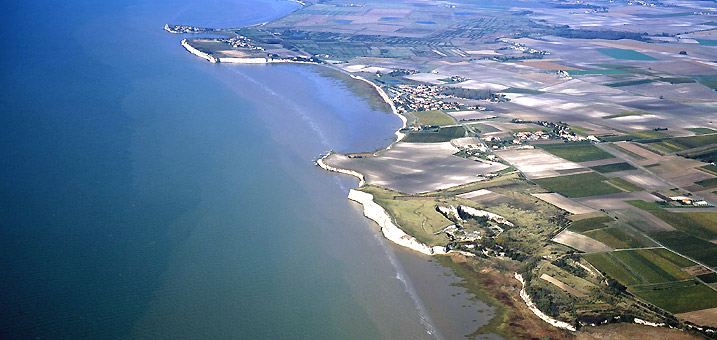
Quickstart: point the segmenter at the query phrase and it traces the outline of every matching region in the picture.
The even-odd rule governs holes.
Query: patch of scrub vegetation
[[[649,212],[677,229],[707,240],[717,239],[717,212],[672,212],[664,209],[657,204],[649,202],[639,201],[627,201],[627,203]]]
[[[449,115],[439,110],[433,110],[431,111],[424,111],[412,112],[411,114],[416,116],[420,124],[426,126],[438,126],[451,125],[456,124],[456,121]]]
[[[410,132],[406,130],[401,131],[408,133],[401,142],[414,143],[430,143],[447,142],[456,138],[464,137],[467,131],[461,126],[451,126],[449,127],[442,127],[414,132]]]
[[[561,194],[564,196],[573,198],[580,197],[603,195],[617,193],[622,191],[604,182],[607,178],[594,172],[580,174],[554,177],[533,180],[538,184],[545,188]]]
[[[693,259],[713,268],[717,266],[717,245],[715,244],[681,231],[667,231],[652,233],[649,235],[665,246]]]
[[[624,111],[618,114],[610,115],[602,117],[600,118],[604,119],[608,119],[621,117],[632,116],[636,116],[649,114],[649,113],[645,111],[638,110],[636,111]]]
[[[610,227],[608,228],[600,229],[584,232],[583,234],[600,242],[601,242],[610,247],[618,249],[644,247],[643,243],[624,232],[619,227]]]
[[[613,220],[610,216],[601,216],[583,219],[572,222],[568,229],[571,231],[577,232],[579,233],[591,230],[603,228],[607,227],[606,223],[612,222]]]
[[[636,185],[630,182],[618,177],[615,177],[605,181],[616,186],[626,191],[631,192],[641,191],[645,189]]]
[[[591,167],[589,168],[591,169],[601,173],[607,173],[621,171],[632,170],[637,169],[628,163],[622,162],[624,163],[617,163],[597,166]]]
[[[613,158],[614,156],[598,148],[590,142],[575,142],[571,143],[549,144],[541,144],[536,146],[559,157],[563,158],[569,161],[580,162]]]
[[[713,290],[705,285],[694,280],[690,280],[671,283],[635,288],[631,290],[632,293],[672,313],[682,313],[710,308],[717,307],[717,292]]]

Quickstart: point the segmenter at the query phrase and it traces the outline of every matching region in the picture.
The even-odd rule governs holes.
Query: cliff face
[[[399,245],[409,248],[427,255],[446,254],[445,248],[438,246],[430,247],[420,242],[413,237],[407,234],[395,225],[390,217],[382,207],[373,201],[373,195],[357,190],[351,189],[349,193],[348,198],[362,204],[364,208],[364,215],[377,223],[381,229],[384,236],[391,241]]]

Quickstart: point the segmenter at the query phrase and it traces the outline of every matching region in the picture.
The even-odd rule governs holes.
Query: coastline
[[[549,324],[555,327],[568,330],[575,332],[576,328],[572,325],[565,322],[554,319],[548,316],[539,309],[537,307],[532,301],[530,297],[527,293],[525,289],[525,283],[523,278],[521,274],[515,272],[514,276],[521,284],[520,296],[526,304],[529,309],[539,318]]]
[[[364,215],[378,224],[383,235],[389,240],[398,245],[417,251],[426,255],[443,255],[447,254],[444,247],[436,246],[430,247],[420,242],[413,237],[407,234],[392,222],[392,220],[386,211],[379,205],[373,201],[373,194],[351,189],[348,196],[349,199],[362,204]]]

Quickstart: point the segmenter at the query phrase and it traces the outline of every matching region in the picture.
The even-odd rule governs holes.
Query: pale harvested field
[[[484,161],[480,162],[459,157],[452,155],[459,150],[446,141],[445,143],[399,143],[384,152],[380,156],[360,158],[349,158],[345,156],[336,154],[332,155],[326,160],[327,164],[334,167],[354,170],[364,174],[367,183],[411,194],[438,190],[477,181],[479,175],[501,170],[507,167],[505,164]]]
[[[560,233],[554,237],[552,241],[562,244],[587,253],[608,251],[615,250],[600,242],[588,237],[568,230],[565,230]]]
[[[536,179],[563,175],[558,170],[569,170],[582,168],[579,164],[565,160],[540,149],[527,149],[525,150],[502,150],[494,152],[499,156],[520,170],[530,179]]]
[[[555,62],[543,60],[525,60],[521,61],[521,65],[522,64],[540,69],[545,70],[578,70],[580,69],[569,66],[560,64]]]
[[[631,207],[627,209],[612,210],[611,213],[615,215],[618,219],[635,227],[645,232],[675,231],[675,228],[650,213],[635,207]]]
[[[591,197],[575,198],[575,200],[589,207],[596,209],[604,209],[608,210],[615,209],[625,209],[633,207],[623,201],[629,200],[641,200],[649,202],[662,201],[659,198],[647,192],[641,191],[643,192],[627,192]]]
[[[580,298],[585,297],[586,297],[586,295],[582,293],[562,282],[546,274],[542,274],[540,278],[554,285],[570,294]]]
[[[452,116],[458,120],[478,120],[494,118],[497,116],[486,112],[478,111],[459,111],[457,112],[448,112],[446,113]]]
[[[582,214],[589,213],[597,211],[567,198],[557,193],[539,193],[531,195],[534,196],[557,207],[569,212],[573,214]]]
[[[618,177],[637,185],[648,190],[659,190],[668,189],[672,187],[666,183],[643,171],[639,170],[631,170],[627,171],[623,171],[604,174],[609,177]]]
[[[707,309],[674,315],[677,317],[694,323],[700,325],[715,327],[717,327],[717,308],[710,308],[712,309]]]
[[[493,192],[489,190],[485,189],[480,189],[478,190],[469,192],[458,195],[456,196],[460,198],[471,199],[481,196],[492,194]]]

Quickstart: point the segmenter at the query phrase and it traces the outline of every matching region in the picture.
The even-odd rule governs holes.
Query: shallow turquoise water
[[[277,1],[212,1],[199,4],[184,1],[84,2],[49,4],[40,1],[9,5],[2,22],[4,58],[0,65],[0,155],[2,159],[0,191],[0,335],[1,339],[309,339],[440,338],[434,323],[392,250],[345,194],[356,181],[322,171],[311,160],[326,150],[351,151],[371,150],[387,145],[401,121],[356,96],[341,82],[310,66],[289,65],[267,66],[214,65],[194,57],[178,45],[183,36],[168,34],[161,29],[166,22],[204,26],[240,26],[270,20],[296,8],[296,3]]]

